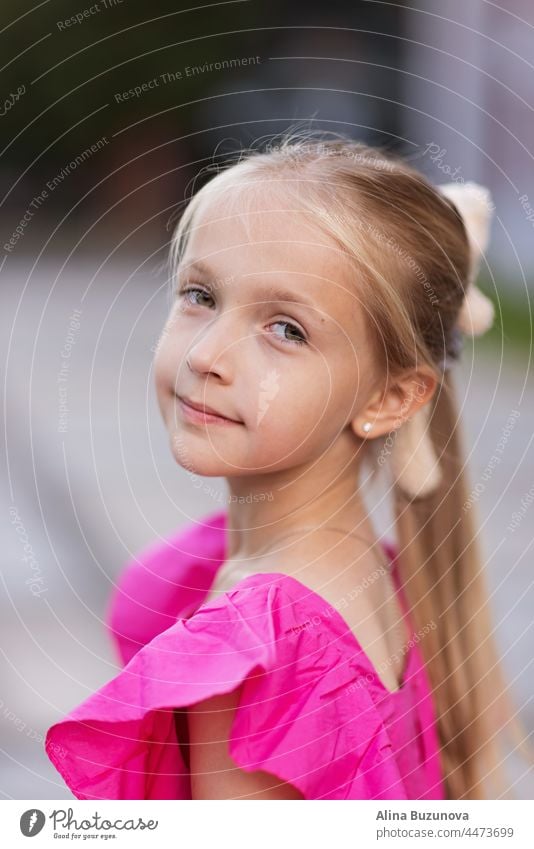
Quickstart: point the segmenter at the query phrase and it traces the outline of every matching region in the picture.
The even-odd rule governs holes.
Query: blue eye
[[[298,327],[290,322],[285,320],[279,320],[274,322],[272,326],[277,325],[283,325],[300,335],[295,338],[287,338],[284,333],[284,337],[277,336],[277,338],[285,344],[296,344],[298,345],[307,344],[306,340]]]
[[[213,302],[213,297],[212,299],[211,294],[204,289],[202,289],[198,286],[186,286],[178,292],[178,297],[190,295],[192,296],[193,300],[187,296],[185,299],[188,304],[191,304],[196,307],[201,307],[206,305],[201,303],[193,298],[197,294],[202,295],[206,298],[210,298]]]

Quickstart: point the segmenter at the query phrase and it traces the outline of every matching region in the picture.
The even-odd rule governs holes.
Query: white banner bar
[[[0,802],[2,845],[9,848],[23,846],[45,847],[62,845],[67,842],[87,845],[127,847],[133,846],[154,847],[231,847],[235,849],[287,849],[341,849],[345,847],[364,849],[375,845],[381,849],[451,846],[521,849],[533,849],[534,831],[531,818],[532,802],[521,800],[449,802],[306,801],[256,801],[234,800],[194,801],[101,801],[7,800]]]

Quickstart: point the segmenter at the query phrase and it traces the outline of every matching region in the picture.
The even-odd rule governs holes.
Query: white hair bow
[[[494,318],[494,306],[475,284],[482,257],[488,245],[493,206],[489,189],[473,182],[461,183],[449,183],[436,188],[453,203],[462,217],[469,241],[470,259],[468,279],[466,283],[466,293],[459,313],[456,329],[467,336],[479,336],[492,326]],[[442,479],[441,470],[429,432],[430,403],[426,403],[397,430],[391,457],[391,468],[395,483],[410,498],[424,497],[435,491]]]

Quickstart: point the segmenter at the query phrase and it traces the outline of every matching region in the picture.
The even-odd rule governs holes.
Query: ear
[[[365,406],[359,410],[358,415],[351,423],[351,427],[356,435],[361,438],[376,438],[400,428],[404,422],[411,418],[421,407],[429,402],[435,393],[438,383],[437,375],[430,368],[422,368],[415,370],[411,370],[389,382],[387,386],[377,391]],[[371,425],[370,429],[363,429],[366,423]]]

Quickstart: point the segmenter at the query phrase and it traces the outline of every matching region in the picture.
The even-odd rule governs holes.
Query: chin
[[[170,434],[170,445],[172,453],[178,465],[191,474],[209,477],[222,477],[236,470],[234,465],[225,463],[222,454],[204,437],[202,443],[181,430],[177,430]]]

